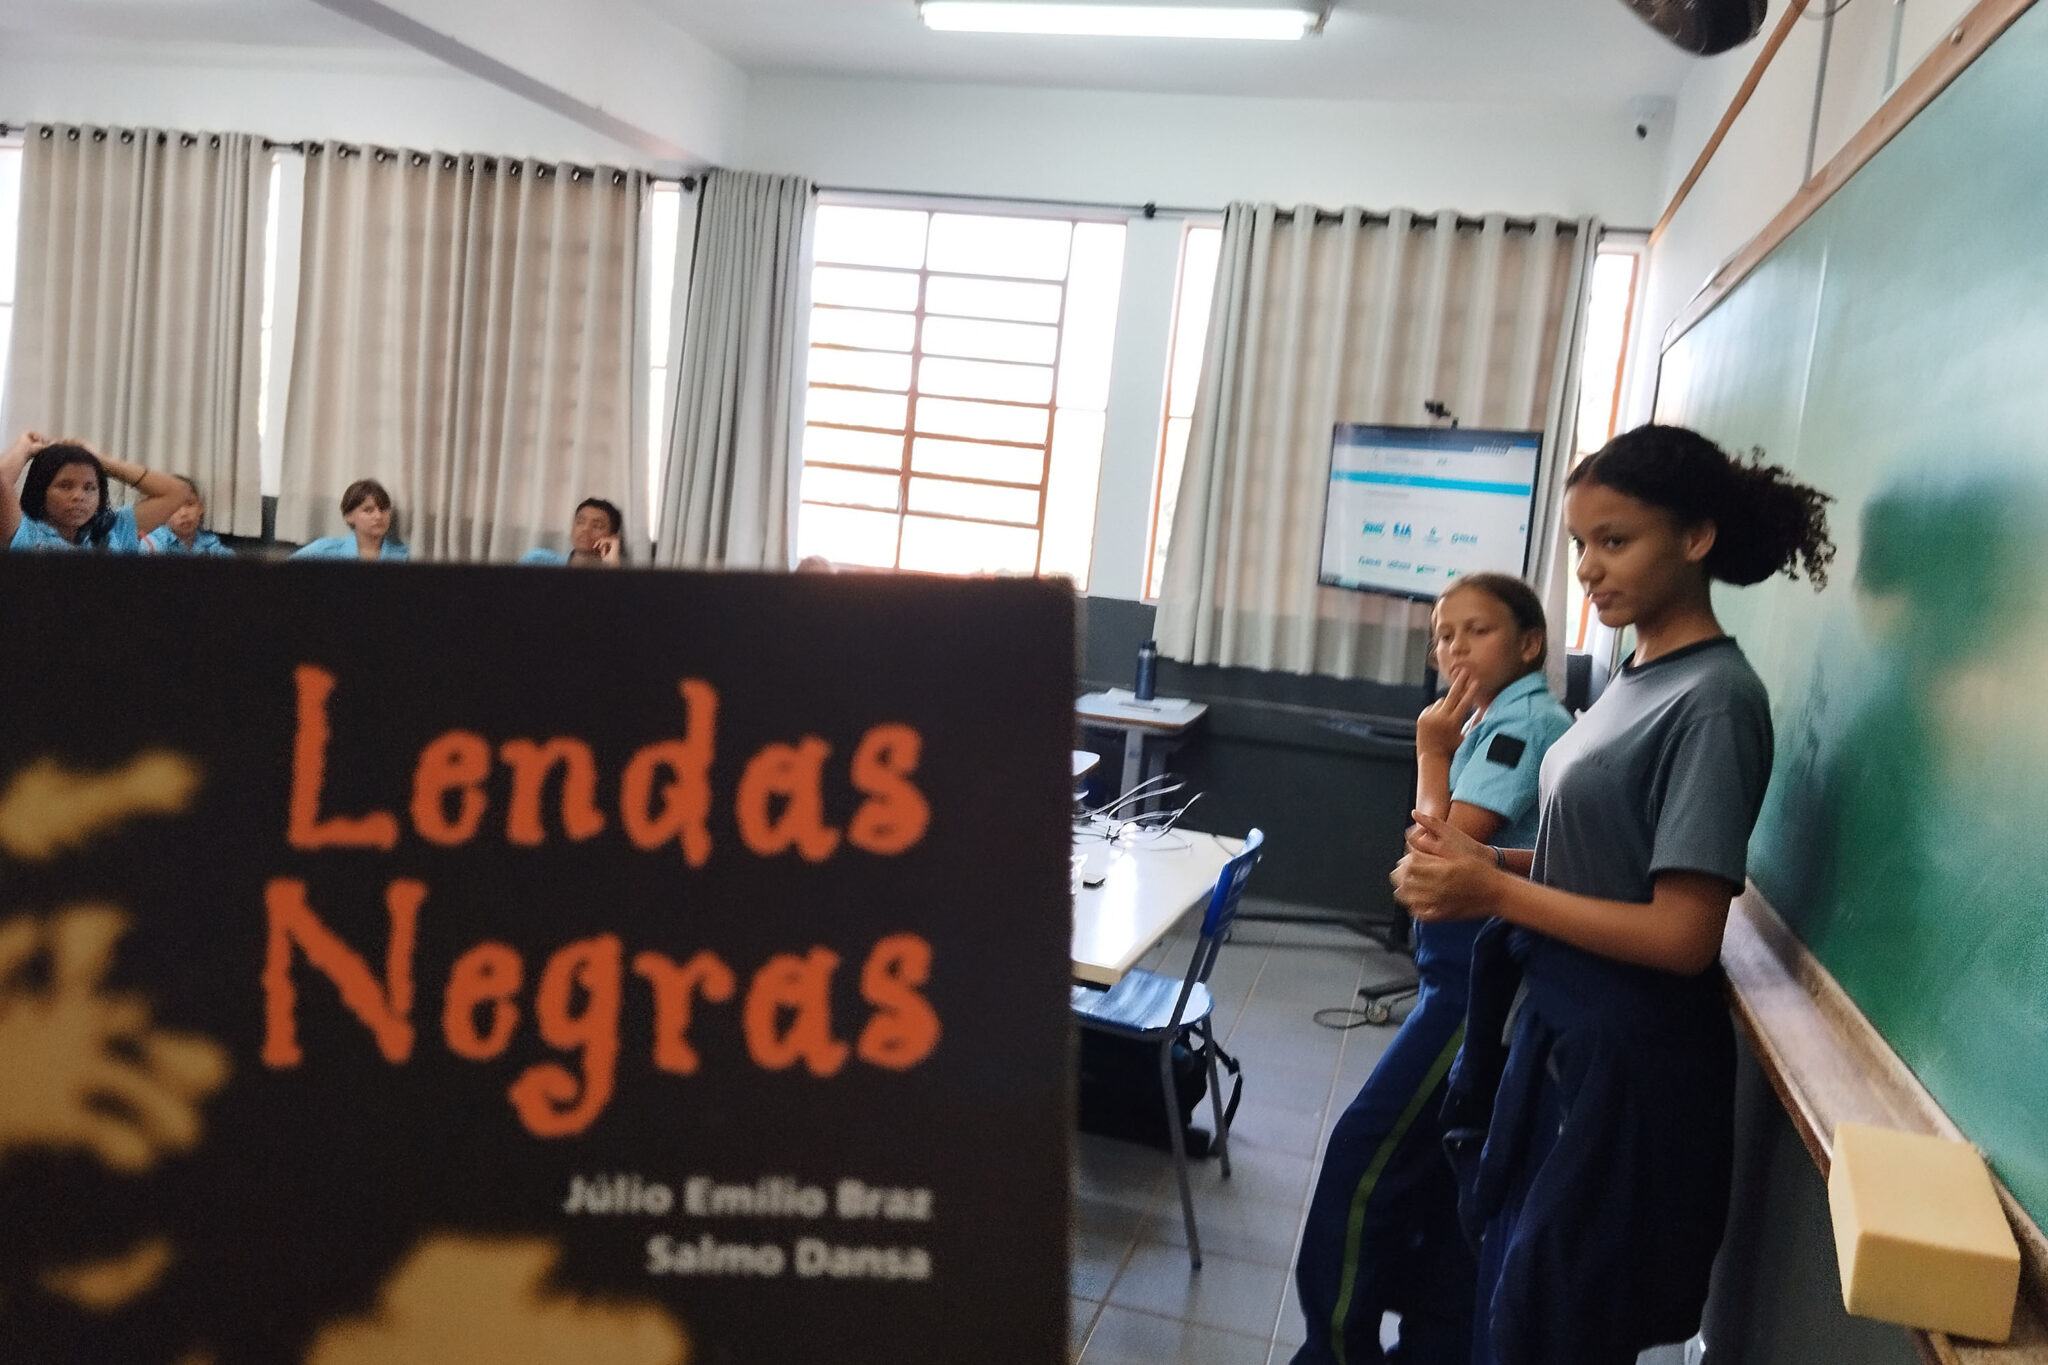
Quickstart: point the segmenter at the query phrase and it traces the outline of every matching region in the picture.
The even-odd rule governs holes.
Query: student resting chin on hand
[[[1471,1354],[1475,1261],[1459,1227],[1455,1181],[1444,1155],[1441,1117],[1447,1073],[1463,1039],[1472,948],[1482,920],[1418,924],[1414,956],[1420,980],[1418,1001],[1362,1088],[1332,1129],[1302,1235],[1296,1278],[1306,1332],[1291,1365],[1365,1365],[1391,1358],[1413,1365],[1467,1365]],[[1459,579],[1439,597],[1432,614],[1433,653],[1450,689],[1416,719],[1417,805],[1469,837],[1524,850],[1536,841],[1538,779],[1545,754],[1572,723],[1545,683],[1546,621],[1539,598],[1524,582],[1503,574],[1481,573]],[[1381,1321],[1387,1312],[1400,1314],[1398,1354],[1382,1354]]]
[[[529,565],[562,565],[616,567],[622,564],[625,558],[622,546],[623,516],[619,508],[610,502],[599,498],[587,498],[577,506],[572,521],[569,550],[565,552],[537,546],[520,557],[517,563]]]

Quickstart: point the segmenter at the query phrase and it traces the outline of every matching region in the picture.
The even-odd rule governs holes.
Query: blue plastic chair
[[[1206,984],[1221,946],[1231,930],[1248,877],[1260,856],[1264,833],[1255,828],[1248,833],[1241,852],[1222,868],[1204,915],[1200,937],[1184,976],[1179,979],[1136,968],[1108,991],[1077,985],[1072,989],[1072,1007],[1080,1027],[1158,1044],[1163,1098],[1183,1210],[1191,1267],[1198,1270],[1202,1265],[1185,1144],[1172,1065],[1173,1048],[1185,1035],[1195,1034],[1203,1044],[1208,1066],[1208,1088],[1217,1131],[1215,1145],[1223,1179],[1230,1176],[1226,1117],[1221,1096],[1212,1023],[1214,1000]]]

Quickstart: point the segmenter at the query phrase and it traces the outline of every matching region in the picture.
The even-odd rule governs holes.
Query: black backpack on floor
[[[1081,1030],[1079,1048],[1079,1126],[1081,1131],[1171,1151],[1171,1139],[1162,1102],[1157,1043],[1090,1030]],[[1213,1150],[1208,1130],[1191,1126],[1196,1109],[1207,1094],[1207,1054],[1190,1034],[1172,1048],[1178,1114],[1189,1158],[1203,1158]],[[1241,1063],[1216,1046],[1217,1067],[1231,1077],[1231,1091],[1223,1114],[1226,1131],[1236,1114],[1242,1092]]]

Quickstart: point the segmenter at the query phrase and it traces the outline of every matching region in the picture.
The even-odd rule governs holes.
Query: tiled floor
[[[1229,1136],[1234,1176],[1224,1182],[1213,1159],[1194,1163],[1196,1214],[1204,1251],[1204,1269],[1191,1275],[1170,1155],[1149,1148],[1083,1135],[1078,1148],[1071,1284],[1072,1350],[1079,1365],[1264,1365],[1285,1363],[1303,1336],[1291,1278],[1296,1241],[1327,1129],[1356,1092],[1394,1032],[1391,1026],[1340,1031],[1319,1027],[1311,1017],[1317,1010],[1351,1005],[1358,987],[1404,973],[1407,965],[1345,928],[1243,922],[1221,953],[1211,980],[1224,1047],[1245,1065],[1244,1101]],[[1192,919],[1145,964],[1176,974],[1184,969],[1192,943]],[[1209,1127],[1207,1100],[1197,1111],[1197,1124]]]

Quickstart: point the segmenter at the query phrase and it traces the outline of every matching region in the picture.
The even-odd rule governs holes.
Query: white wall
[[[806,174],[823,185],[866,190],[1221,210],[1231,200],[1600,216],[1614,226],[1648,227],[1658,206],[1668,120],[1653,120],[1648,138],[1637,138],[1630,109],[1590,105],[1429,104],[1188,96],[757,75],[750,81],[742,144],[747,168]],[[1131,219],[1090,586],[1093,594],[1136,599],[1142,595],[1179,236],[1178,220]]]
[[[123,44],[38,43],[11,39],[0,55],[0,120],[96,123],[259,133],[280,140],[331,139],[450,151],[478,151],[620,165],[650,165],[646,155],[490,84],[420,54],[215,48],[175,56]]]
[[[1662,129],[1637,140],[1629,110],[1620,107],[1262,99],[758,76],[750,84],[741,145],[749,168],[803,173],[825,184],[891,190],[1220,208],[1233,199],[1524,213],[1597,214],[1619,226],[1648,226],[1663,162]]]
[[[641,148],[671,167],[725,163],[737,152],[736,129],[747,78],[735,66],[639,0],[575,0],[571,4],[494,3],[471,0],[318,0],[319,4],[551,108]]]
[[[1649,419],[1658,360],[1666,328],[1724,263],[1764,228],[1805,183],[1823,43],[1821,21],[1802,17],[1671,225],[1655,247],[1624,414],[1628,424]],[[1821,102],[1814,170],[1820,169],[1861,128],[1889,94],[1888,67],[1895,22],[1900,35],[1896,76],[1902,80],[1971,6],[1974,0],[1854,0],[1835,15]],[[1675,112],[1660,204],[1667,201],[1696,159],[1756,58],[1754,45],[1699,64],[1682,89]],[[1811,10],[1821,11],[1842,0],[1814,0]],[[1775,5],[1768,25],[1775,26],[1783,3]]]

